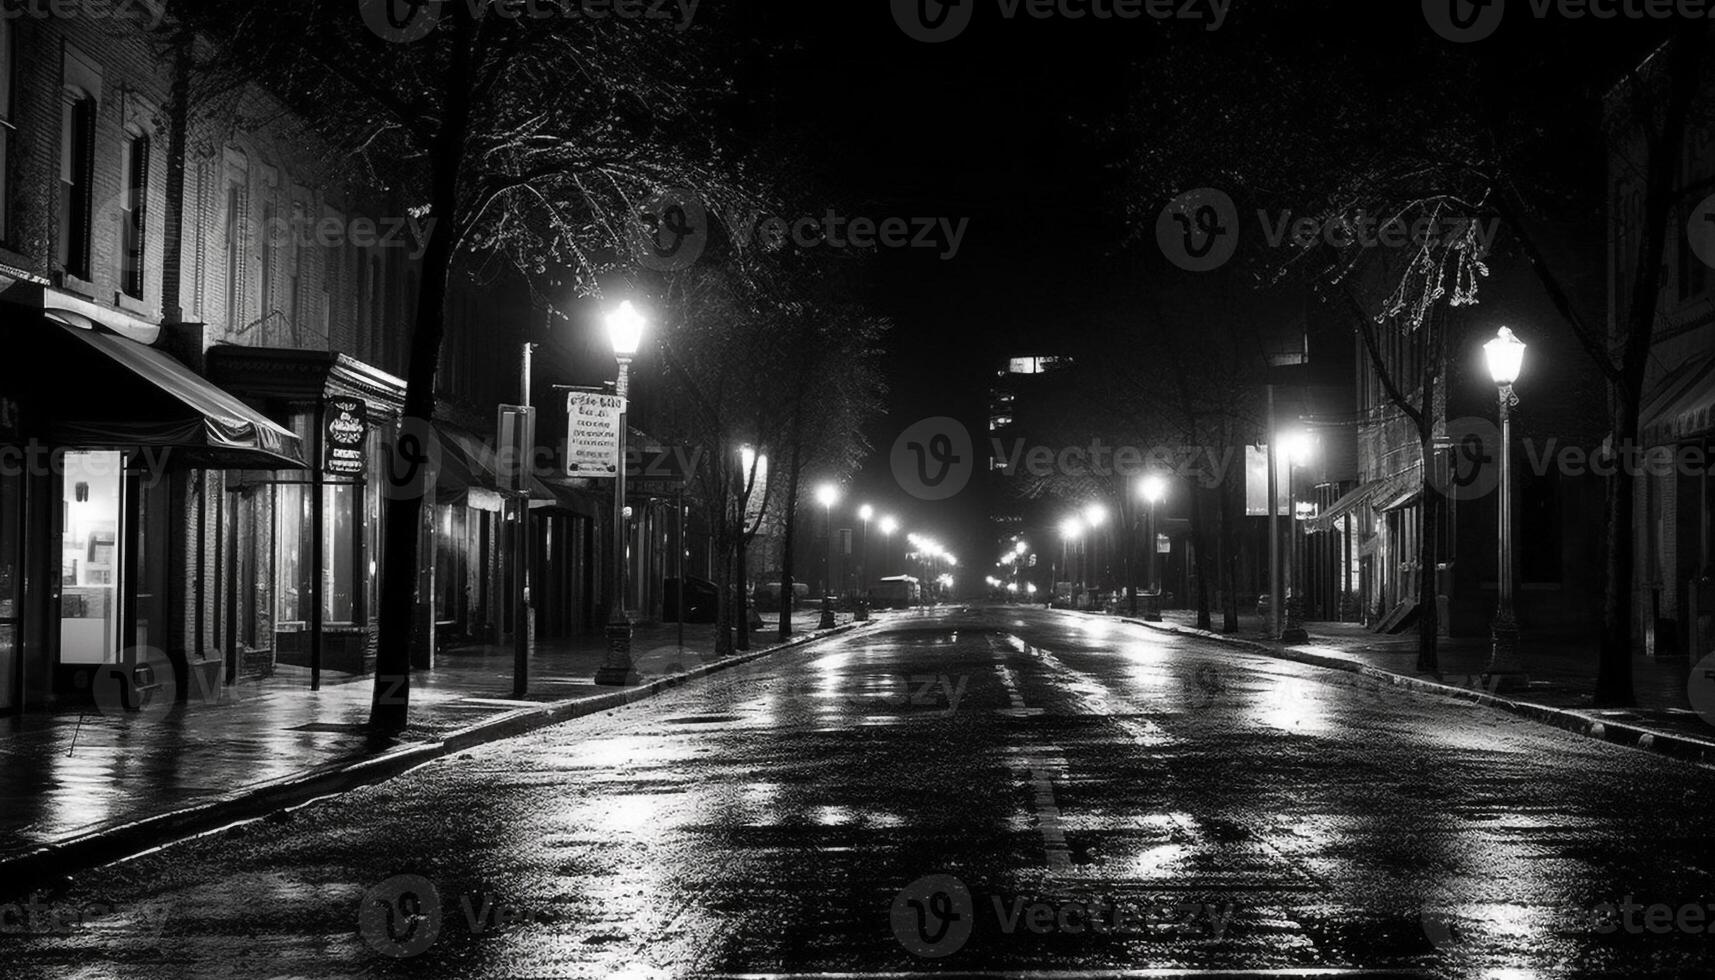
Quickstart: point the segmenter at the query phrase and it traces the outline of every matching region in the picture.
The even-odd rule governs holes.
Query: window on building
[[[263,204],[259,256],[259,280],[257,318],[259,322],[267,320],[277,308],[274,301],[274,279],[279,242],[276,205],[270,201]]]
[[[369,333],[371,349],[377,361],[385,365],[387,351],[385,328],[385,302],[381,258],[371,257],[368,264],[368,274],[367,285],[369,320],[365,325]]]
[[[120,289],[127,295],[137,299],[143,298],[145,269],[147,218],[147,194],[149,179],[150,140],[146,136],[134,135],[127,140],[125,166],[126,184],[122,201]]]
[[[92,182],[95,109],[94,99],[84,95],[69,94],[62,111],[58,201],[57,206],[58,229],[56,255],[58,266],[69,275],[85,280],[90,279]]]
[[[225,208],[225,310],[230,331],[241,327],[240,316],[244,268],[242,241],[242,220],[243,188],[235,182],[228,184]]]
[[[13,139],[12,87],[14,59],[12,20],[8,18],[0,18],[0,241],[10,241],[10,151]]]

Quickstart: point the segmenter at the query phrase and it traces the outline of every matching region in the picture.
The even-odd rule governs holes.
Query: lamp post
[[[1166,496],[1167,488],[1166,480],[1157,475],[1149,475],[1140,483],[1140,492],[1147,505],[1148,516],[1146,546],[1148,554],[1149,597],[1143,619],[1147,622],[1161,622],[1161,588],[1158,575],[1157,506]]]
[[[816,499],[824,510],[824,530],[826,541],[824,560],[823,592],[824,596],[833,594],[833,586],[834,548],[831,515],[832,508],[838,501],[840,496],[838,487],[831,483],[824,483],[816,489]]]
[[[857,576],[857,590],[861,600],[867,588],[868,578],[868,545],[869,525],[875,513],[872,505],[864,504],[857,510],[861,528],[861,540],[858,547]]]
[[[1484,345],[1488,368],[1497,387],[1501,432],[1498,522],[1498,602],[1491,633],[1492,644],[1490,661],[1485,680],[1492,691],[1528,689],[1529,682],[1518,648],[1518,629],[1513,606],[1514,576],[1512,510],[1510,415],[1512,408],[1519,403],[1513,386],[1521,373],[1526,346],[1508,327],[1501,327],[1496,338]]]
[[[1107,508],[1099,502],[1092,502],[1083,509],[1083,515],[1085,522],[1091,530],[1089,550],[1091,568],[1089,575],[1091,589],[1099,593],[1104,577],[1100,557],[1098,530],[1104,526],[1108,516]]]
[[[641,315],[628,300],[606,317],[606,326],[618,366],[616,392],[621,404],[618,428],[617,462],[614,482],[612,590],[607,628],[608,652],[606,661],[595,675],[597,685],[633,685],[639,681],[631,656],[632,625],[625,607],[627,570],[625,504],[629,374],[629,365],[639,349],[646,323]]]
[[[1074,516],[1061,521],[1060,529],[1062,544],[1061,571],[1068,576],[1068,583],[1072,584],[1071,573],[1069,567],[1069,557],[1072,544],[1081,538],[1083,531],[1083,523],[1081,518]],[[1051,596],[1057,588],[1057,581],[1051,584]]]
[[[1279,636],[1282,643],[1306,643],[1309,636],[1302,623],[1303,607],[1299,585],[1300,573],[1299,565],[1300,551],[1295,475],[1296,469],[1308,463],[1312,450],[1312,442],[1307,433],[1300,431],[1283,435],[1280,440],[1287,457],[1288,534],[1289,546],[1285,572],[1285,620]]]

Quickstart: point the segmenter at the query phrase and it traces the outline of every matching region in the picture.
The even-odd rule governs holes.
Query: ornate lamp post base
[[[1285,618],[1278,638],[1280,642],[1290,644],[1300,644],[1309,642],[1308,634],[1302,623],[1302,600],[1295,595],[1289,595],[1286,599],[1284,605]]]
[[[1529,680],[1518,651],[1519,631],[1515,617],[1504,613],[1497,616],[1491,628],[1491,657],[1488,669],[1483,676],[1485,687],[1493,693],[1527,690],[1529,686]]]
[[[606,628],[608,647],[607,661],[597,670],[594,681],[597,685],[610,686],[632,686],[640,683],[640,677],[635,669],[631,656],[632,623],[623,616],[610,621]]]
[[[1161,596],[1159,592],[1145,593],[1145,610],[1142,618],[1144,622],[1158,623],[1163,621],[1161,609]]]

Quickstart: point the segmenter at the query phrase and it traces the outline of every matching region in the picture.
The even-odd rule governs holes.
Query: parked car
[[[910,576],[895,576],[878,581],[869,589],[869,604],[873,608],[907,609],[920,604],[922,599],[920,582],[915,578]]]
[[[753,594],[753,601],[757,608],[771,611],[778,610],[780,605],[781,581],[758,583]],[[792,590],[795,606],[802,607],[809,600],[809,590],[808,583],[794,578]]]
[[[712,623],[717,622],[719,589],[714,582],[701,578],[686,576],[684,590],[685,616],[682,621],[688,623]],[[681,622],[677,605],[678,595],[678,583],[676,578],[664,579],[663,620],[669,622]]]

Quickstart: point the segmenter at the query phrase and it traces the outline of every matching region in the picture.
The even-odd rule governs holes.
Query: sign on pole
[[[570,390],[567,404],[568,420],[567,475],[573,477],[612,479],[618,475],[621,418],[625,410],[625,401],[616,395],[594,390]]]
[[[527,490],[534,452],[535,409],[527,406],[503,405],[499,409],[499,415],[497,427],[499,448],[496,462],[502,489],[517,492]]]

